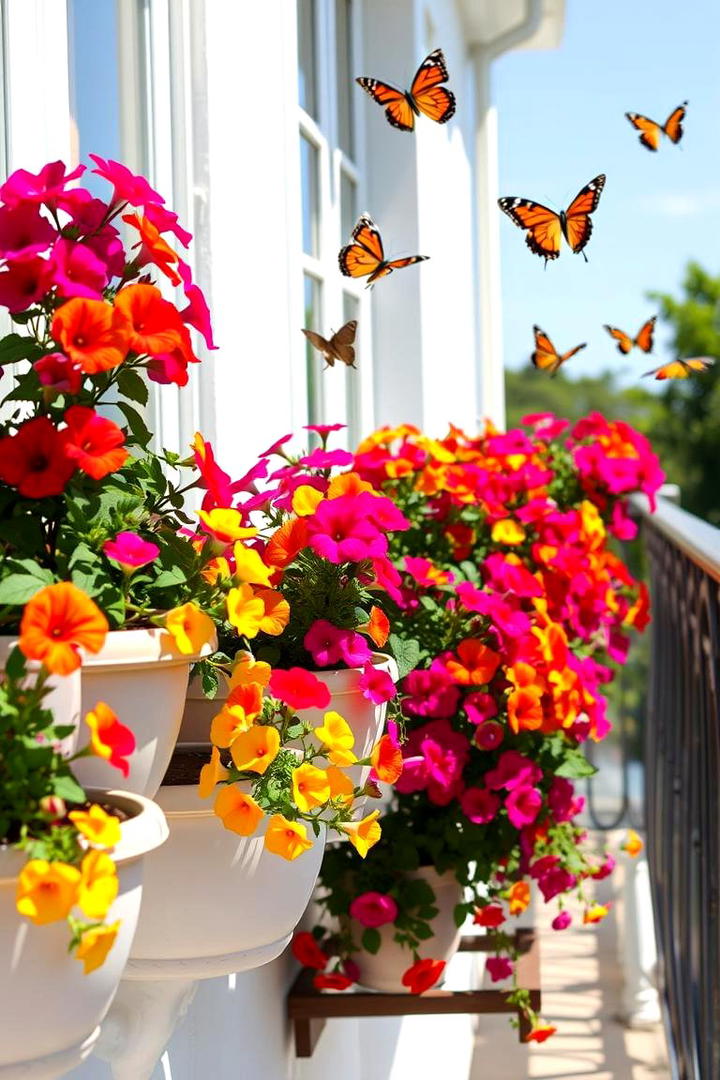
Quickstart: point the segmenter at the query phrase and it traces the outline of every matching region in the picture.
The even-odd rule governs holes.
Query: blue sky
[[[600,172],[607,173],[607,183],[594,219],[595,229],[586,250],[589,264],[565,246],[558,260],[546,265],[525,246],[523,232],[501,214],[504,356],[506,367],[522,367],[532,350],[532,325],[538,322],[562,352],[585,340],[589,347],[567,363],[567,375],[595,374],[613,366],[626,384],[655,364],[637,350],[623,358],[601,326],[608,322],[633,335],[657,307],[644,296],[650,290],[677,293],[687,261],[693,258],[711,272],[720,273],[720,73],[718,67],[720,7],[716,0],[687,0],[683,6],[669,0],[567,0],[564,38],[559,50],[512,53],[495,62],[492,94],[498,108],[500,195],[531,197],[557,210],[566,207],[583,185]],[[683,139],[677,147],[666,140],[656,154],[644,149],[623,113],[637,111],[661,123],[683,99],[689,102]],[[667,334],[658,323],[655,347],[658,363],[668,355]]]

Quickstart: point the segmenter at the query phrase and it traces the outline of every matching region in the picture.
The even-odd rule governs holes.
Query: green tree
[[[680,484],[682,504],[685,508],[714,524],[720,524],[720,485],[717,480],[720,463],[720,362],[703,374],[669,382],[660,399],[663,409],[659,425],[651,437],[670,479]],[[653,292],[648,295],[659,302],[661,318],[672,326],[674,355],[682,358],[703,356],[720,359],[720,276],[713,276],[692,261],[687,267],[682,287],[683,294],[679,299],[667,294]]]
[[[586,376],[576,379],[569,378],[562,370],[552,378],[528,364],[524,369],[506,372],[507,423],[509,427],[517,426],[523,416],[532,413],[548,411],[574,421],[592,411],[598,411],[610,418],[625,421],[634,425],[645,434],[649,434],[661,423],[663,408],[659,398],[642,386],[619,388],[614,372],[607,371],[597,376]]]

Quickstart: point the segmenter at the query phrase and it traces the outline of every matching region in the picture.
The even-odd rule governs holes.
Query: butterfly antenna
[[[583,256],[585,262],[588,263],[589,260],[588,259],[584,251],[584,250],[580,252]]]

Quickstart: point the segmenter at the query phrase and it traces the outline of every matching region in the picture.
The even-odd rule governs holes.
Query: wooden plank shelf
[[[420,995],[365,991],[359,990],[326,993],[313,987],[313,972],[304,968],[299,974],[289,991],[287,1000],[288,1016],[293,1027],[296,1056],[300,1058],[311,1057],[327,1020],[335,1018],[446,1014],[481,1014],[518,1012],[520,1041],[524,1040],[530,1030],[523,1014],[506,1000],[507,992],[499,989],[479,989],[457,990],[432,989]],[[529,991],[531,1008],[538,1013],[541,1007],[539,940],[531,927],[516,930],[515,945],[518,950],[517,973],[518,986]],[[470,952],[489,952],[494,948],[492,935],[462,937],[459,951]]]

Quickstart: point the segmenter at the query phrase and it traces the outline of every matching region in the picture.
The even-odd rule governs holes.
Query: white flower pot
[[[325,842],[323,829],[312,848],[290,862],[264,849],[265,821],[252,837],[243,837],[225,829],[212,810],[213,798],[200,800],[195,783],[180,785],[162,785],[156,799],[166,814],[170,832],[169,842],[148,861],[142,912],[124,979],[203,979],[256,968],[276,958],[286,946],[307,905],[319,873]]]
[[[221,673],[219,680],[216,696],[211,699],[205,696],[202,690],[201,680],[197,678],[190,679],[187,689],[183,715],[178,736],[178,744],[195,743],[209,743],[211,723],[213,719],[222,708],[228,695],[228,681]]]
[[[214,644],[210,643],[198,654],[189,656],[179,653],[170,634],[162,628],[110,631],[100,653],[85,658],[82,670],[82,706],[83,716],[100,701],[105,702],[118,716],[119,721],[132,730],[136,740],[136,749],[129,757],[129,775],[125,779],[116,768],[97,756],[80,759],[75,766],[75,772],[81,784],[107,787],[122,781],[124,788],[150,798],[155,795],[169,763],[177,738],[184,707],[191,664],[214,651]],[[86,730],[81,733],[80,746],[85,745],[88,739]]]
[[[61,724],[74,725],[74,732],[61,741],[60,750],[67,757],[76,751],[79,735],[79,725],[81,710],[81,671],[79,669],[64,677],[51,675],[48,679],[49,692],[44,701],[44,706],[52,712],[56,723]],[[4,672],[6,660],[11,650],[17,643],[17,636],[0,635],[0,672]],[[34,685],[34,675],[39,669],[40,665],[33,661],[26,661],[29,682]]]
[[[116,992],[127,959],[140,908],[144,855],[163,843],[168,833],[163,813],[154,803],[125,791],[87,791],[90,799],[115,806],[131,816],[121,824],[122,839],[113,854],[118,869],[119,893],[108,914],[107,921],[121,920],[120,930],[103,966],[85,976],[82,963],[68,953],[69,928],[65,920],[41,926],[34,925],[15,910],[17,877],[26,860],[25,854],[9,848],[0,849],[0,1056],[0,1080],[52,1080],[79,1064],[91,1051],[99,1033],[99,1026]]]
[[[456,953],[460,943],[461,931],[454,923],[454,907],[462,901],[463,891],[452,872],[439,875],[433,867],[422,867],[417,871],[409,873],[407,877],[425,880],[432,888],[435,894],[438,913],[430,924],[434,932],[433,936],[420,944],[418,954],[421,959],[445,960],[447,964]],[[414,963],[413,952],[394,941],[395,928],[393,924],[387,924],[379,928],[381,947],[375,955],[363,951],[353,955],[360,969],[360,984],[369,989],[393,993],[410,993],[409,989],[402,984],[402,974]],[[359,942],[365,927],[355,920],[350,920],[354,940]]]

